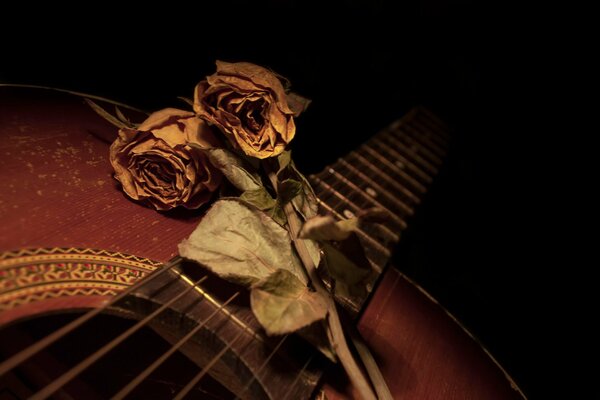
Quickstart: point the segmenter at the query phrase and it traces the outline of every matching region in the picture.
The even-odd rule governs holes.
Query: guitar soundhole
[[[134,322],[125,318],[109,315],[99,315],[81,329],[76,331],[26,362],[0,379],[0,399],[24,399],[32,395],[131,326]],[[139,331],[111,352],[104,356],[54,395],[54,398],[74,398],[97,399],[109,398],[116,393],[171,346],[152,330],[148,328]],[[197,366],[182,354],[176,352],[131,393],[128,398],[171,398],[180,391],[197,372]],[[3,329],[0,333],[0,354],[4,360],[74,319],[81,314],[60,314],[36,318]],[[219,383],[207,375],[188,395],[191,398],[214,399],[231,399],[236,397]]]

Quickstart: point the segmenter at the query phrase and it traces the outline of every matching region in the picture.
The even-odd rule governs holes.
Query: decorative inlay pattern
[[[54,298],[80,296],[112,296],[134,283],[162,265],[162,263],[131,255],[103,250],[71,248],[39,248],[37,249],[24,249],[0,253],[0,312],[10,310],[21,306]]]

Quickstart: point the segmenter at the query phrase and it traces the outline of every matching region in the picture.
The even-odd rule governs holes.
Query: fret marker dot
[[[343,212],[343,215],[347,218],[351,218],[355,217],[355,214],[351,211],[347,209],[346,208]]]
[[[371,187],[367,187],[366,189],[366,193],[372,197],[376,197],[377,196],[377,192],[372,188]]]
[[[403,169],[405,165],[400,161],[395,161],[395,165],[400,168]]]

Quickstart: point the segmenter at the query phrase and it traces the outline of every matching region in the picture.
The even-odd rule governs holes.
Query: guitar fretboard
[[[351,218],[361,210],[376,207],[386,210],[389,216],[386,220],[379,223],[364,224],[357,233],[373,270],[372,282],[367,285],[369,291],[390,259],[393,250],[407,226],[410,218],[421,201],[442,163],[448,144],[448,128],[442,121],[426,109],[420,107],[414,109],[363,144],[358,148],[317,174],[309,176],[309,180],[317,195],[323,212],[331,214],[339,220]],[[356,312],[360,309],[366,298],[338,299],[351,310]]]

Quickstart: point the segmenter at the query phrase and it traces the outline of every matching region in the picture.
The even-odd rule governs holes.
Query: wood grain
[[[503,400],[524,398],[519,391],[511,387],[511,381],[487,354],[481,346],[435,302],[416,286],[405,278],[399,271],[392,267],[385,273],[381,282],[360,320],[358,328],[374,354],[394,398],[411,400],[436,399],[470,399]],[[329,399],[357,398],[339,376],[336,383],[327,383],[324,388]]]
[[[180,213],[160,213],[135,203],[124,196],[112,176],[112,168],[109,162],[109,146],[116,136],[117,129],[97,115],[80,98],[70,95],[42,90],[0,87],[0,189],[2,193],[0,200],[0,247],[2,251],[42,247],[74,247],[103,249],[137,255],[164,263],[176,255],[177,243],[192,232],[200,216],[200,212]],[[113,105],[101,104],[111,110]]]

